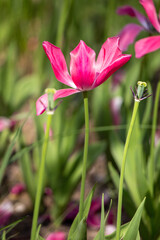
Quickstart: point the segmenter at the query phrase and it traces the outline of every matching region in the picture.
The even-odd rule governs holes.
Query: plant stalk
[[[156,127],[157,121],[158,107],[159,103],[160,89],[160,82],[159,80],[158,85],[156,91],[155,101],[153,113],[152,129],[151,138],[151,143],[150,154],[150,158],[148,170],[149,171],[148,174],[149,182],[148,180],[150,188],[150,192],[153,198],[154,192],[154,188],[153,190],[154,182],[154,149],[155,139]]]
[[[117,218],[117,225],[116,236],[116,240],[120,240],[120,236],[121,218],[122,207],[123,189],[123,185],[125,170],[125,166],[127,154],[130,141],[131,136],[133,129],[139,105],[140,102],[137,100],[135,100],[134,107],[130,124],[128,132],[124,149],[122,162],[120,176],[119,188],[118,201]]]
[[[49,137],[49,132],[51,124],[52,117],[51,113],[50,115],[47,115],[47,125],[46,130],[45,137],[42,149],[42,155],[40,164],[39,168],[38,183],[37,189],[35,202],[33,216],[32,225],[31,236],[31,240],[35,240],[37,227],[38,217],[40,205],[42,193],[43,187],[44,174],[45,166],[45,162],[47,150],[48,143]]]
[[[80,200],[79,213],[79,223],[82,220],[84,207],[84,203],[85,187],[86,173],[87,163],[88,153],[89,137],[89,117],[88,100],[88,93],[86,92],[83,93],[84,103],[85,120],[85,141],[84,146],[83,163],[82,173],[81,186]]]

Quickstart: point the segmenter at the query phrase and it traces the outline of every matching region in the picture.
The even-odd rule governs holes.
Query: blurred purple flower
[[[47,187],[46,187],[44,191],[45,194],[49,196],[52,196],[53,193],[51,188]]]
[[[19,194],[25,191],[26,189],[24,184],[20,183],[19,183],[14,186],[12,188],[10,192],[10,193],[18,195]]]
[[[118,8],[117,13],[120,15],[128,15],[132,17],[136,17],[139,22],[140,22],[141,26],[136,24],[130,23],[132,24],[127,24],[122,30],[119,35],[120,39],[120,49],[123,51],[127,50],[129,45],[134,42],[135,38],[137,37],[140,32],[144,30],[150,32],[148,33],[156,35],[155,34],[155,32],[160,33],[160,13],[158,17],[153,1],[154,0],[139,0],[140,3],[143,7],[148,17],[149,18],[147,18],[134,8],[128,5]],[[158,35],[159,36],[151,36],[140,40],[136,42],[135,47],[136,57],[139,58],[143,56],[148,53],[158,50],[160,47],[160,36]]]

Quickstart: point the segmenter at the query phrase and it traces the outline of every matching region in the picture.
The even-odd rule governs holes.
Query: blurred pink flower
[[[19,194],[25,191],[25,189],[26,189],[24,184],[20,183],[18,183],[14,186],[13,186],[10,192],[10,193],[18,195]]]
[[[50,127],[49,134],[50,138],[52,138],[53,134],[53,132],[51,128]],[[46,122],[44,125],[44,130],[46,134]]]
[[[8,224],[11,217],[13,213],[13,207],[12,203],[8,200],[3,202],[0,204],[0,227],[4,226]]]
[[[121,83],[125,77],[125,71],[121,69],[119,69],[114,75],[113,73],[111,88],[113,89],[111,90],[116,90],[117,88]]]
[[[111,224],[110,224],[106,226],[105,231],[105,235],[109,235],[113,233],[116,229],[115,225]]]
[[[55,233],[51,233],[46,239],[47,240],[66,240],[66,234],[63,232],[53,232]]]
[[[44,50],[50,61],[55,75],[58,80],[59,81],[72,88],[57,90],[54,96],[54,100],[72,95],[73,94],[85,91],[91,90],[97,87],[107,80],[111,75],[129,61],[132,55],[123,54],[119,48],[119,37],[113,37],[107,39],[105,43],[103,44],[96,61],[95,60],[96,55],[94,50],[87,46],[84,41],[81,40],[77,47],[70,53],[71,58],[70,65],[70,74],[69,74],[64,56],[59,48],[48,42],[43,42],[43,46]],[[44,94],[38,99],[36,104],[37,108],[37,115],[38,115],[44,112],[48,103],[47,98],[47,94]],[[41,109],[39,109],[41,105]]]
[[[110,107],[113,120],[113,122],[115,125],[119,125],[121,121],[121,116],[120,112],[123,100],[122,97],[118,96],[116,97],[112,99],[111,99],[110,103]]]
[[[0,117],[0,132],[1,132],[6,129],[9,128],[13,127],[15,125],[15,121],[12,120],[8,118],[4,117]]]
[[[127,50],[128,46],[132,43],[133,43],[135,39],[142,30],[148,31],[151,34],[155,34],[155,32],[160,33],[160,13],[158,17],[153,1],[154,0],[139,0],[140,3],[143,7],[148,17],[149,18],[147,18],[134,8],[128,5],[118,8],[117,13],[120,15],[128,15],[132,17],[136,17],[140,23],[142,25],[141,26],[136,24],[130,23],[132,24],[127,24],[122,30],[119,35],[120,39],[120,49],[123,51]],[[148,53],[158,50],[160,47],[160,35],[156,35],[158,36],[151,36],[140,40],[136,42],[135,47],[136,57],[139,58],[143,56]]]

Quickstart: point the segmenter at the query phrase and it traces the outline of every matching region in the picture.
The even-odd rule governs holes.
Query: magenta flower
[[[122,30],[119,35],[120,37],[120,49],[123,51],[127,50],[128,46],[132,43],[133,43],[135,39],[142,30],[148,31],[151,34],[160,33],[160,13],[158,17],[156,11],[153,1],[154,0],[139,0],[140,3],[143,7],[148,17],[149,18],[147,18],[134,8],[128,5],[118,8],[117,13],[120,15],[128,15],[132,17],[136,17],[140,23],[141,25],[142,26],[135,24],[127,24]],[[160,47],[160,35],[156,35],[158,36],[151,36],[140,40],[136,42],[135,47],[136,57],[139,58],[143,56],[148,53],[158,50]]]
[[[119,48],[119,37],[113,37],[107,39],[107,41],[103,44],[96,61],[95,60],[96,55],[93,49],[89,47],[81,40],[77,47],[70,53],[71,58],[70,63],[70,74],[69,74],[64,56],[59,48],[48,42],[43,42],[43,47],[50,61],[55,75],[58,80],[59,81],[72,88],[57,90],[54,96],[54,100],[72,95],[73,94],[85,91],[91,90],[97,87],[107,80],[110,76],[127,62],[128,62],[132,55],[123,54]],[[47,95],[45,94],[38,99],[36,104],[37,114],[38,115],[44,112],[46,108],[47,104]]]
[[[11,193],[17,195],[25,191],[25,189],[26,189],[24,184],[21,183],[17,183],[17,184],[13,186],[10,192]]]
[[[55,233],[51,233],[46,239],[47,240],[66,240],[66,234],[63,232],[53,232]]]

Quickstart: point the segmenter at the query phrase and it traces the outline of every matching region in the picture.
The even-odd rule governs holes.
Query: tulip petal
[[[47,94],[42,95],[39,99],[38,97],[38,100],[36,102],[36,108],[37,116],[42,114],[47,108],[48,104],[48,98]]]
[[[145,29],[141,26],[136,24],[134,24],[130,23],[132,24],[127,24],[121,31],[118,35],[120,38],[119,46],[122,51],[126,51],[127,50],[129,45],[133,43],[135,39],[142,30],[143,30]]]
[[[115,61],[101,72],[98,76],[93,87],[93,88],[97,87],[107,80],[112,74],[120,68],[126,63],[130,60],[131,56],[132,55],[125,54],[121,54]]]
[[[56,232],[49,234],[49,236],[45,239],[48,240],[65,240],[66,238],[66,234],[63,232]]]
[[[149,30],[149,24],[150,26],[148,19],[138,11],[134,8],[128,5],[121,7],[117,9],[117,13],[120,15],[128,15],[132,17],[136,17],[138,20],[142,25],[145,29]]]
[[[44,50],[50,61],[51,62],[52,68],[57,79],[64,84],[74,88],[76,87],[72,80],[70,75],[69,75],[65,59],[61,51],[61,49],[46,41],[45,42],[44,40],[43,45]]]
[[[101,72],[108,66],[120,55],[121,55],[121,52],[119,48],[119,42],[120,38],[118,37],[111,37],[113,38],[108,38],[104,44],[103,44],[98,56],[96,63],[96,70],[99,74]]]
[[[57,90],[55,94],[54,95],[54,100],[59,99],[57,98],[62,98],[72,95],[76,93],[79,93],[81,91],[77,89],[60,89],[62,90]]]
[[[135,46],[136,58],[140,58],[146,54],[157,50],[160,49],[160,36],[151,36],[153,37],[148,37],[140,40],[136,42]]]
[[[154,4],[152,0],[140,0],[140,2],[143,7],[144,8],[149,19],[152,24],[157,31],[160,32],[160,23],[157,16],[156,10]]]
[[[73,82],[74,82],[78,89],[83,90],[90,90],[95,78],[95,51],[90,48],[81,40],[77,47],[70,53],[71,57],[70,67],[70,71],[72,78]]]

